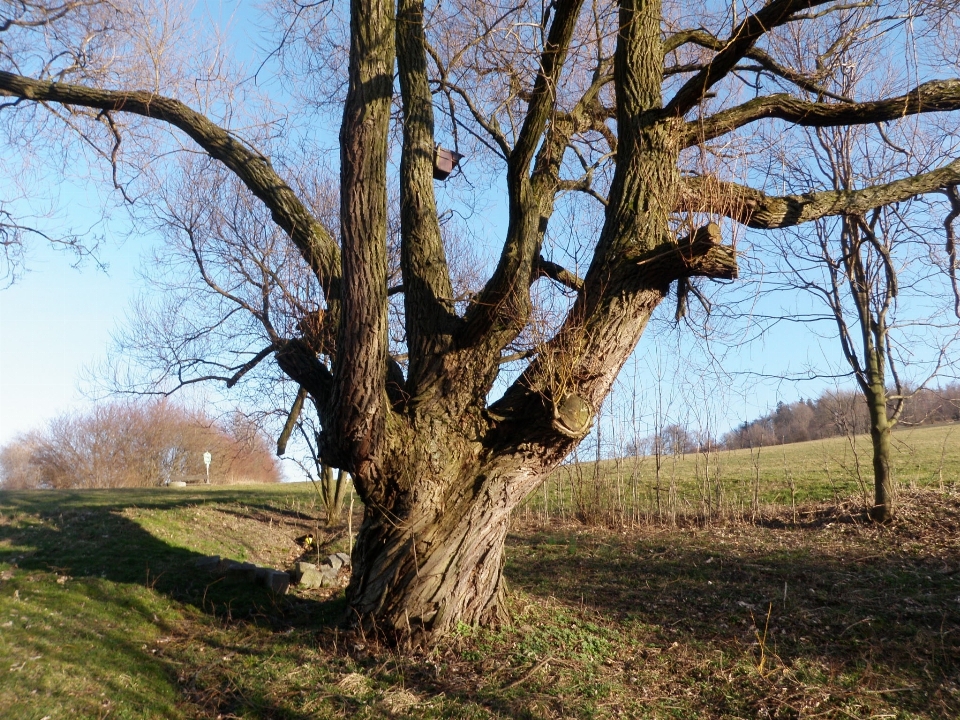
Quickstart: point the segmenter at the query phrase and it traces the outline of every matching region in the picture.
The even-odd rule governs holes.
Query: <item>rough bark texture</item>
[[[446,632],[459,623],[495,623],[504,618],[502,570],[504,545],[512,503],[504,503],[503,479],[478,476],[475,461],[464,463],[465,457],[449,457],[448,472],[457,472],[458,483],[440,475],[421,481],[388,506],[368,505],[353,554],[354,572],[348,592],[350,610],[359,624],[394,637],[409,635],[415,643]]]
[[[337,438],[332,445],[335,466],[350,468],[359,484],[379,482],[380,456],[385,439],[388,408],[386,392],[387,340],[387,199],[386,174],[393,71],[395,56],[393,5],[382,0],[351,0],[351,43],[348,88],[340,134],[341,156],[341,237],[343,290],[342,295],[343,319],[339,332],[338,354],[350,361],[336,364],[334,372],[335,383],[331,404],[336,409],[324,426],[324,438]]]

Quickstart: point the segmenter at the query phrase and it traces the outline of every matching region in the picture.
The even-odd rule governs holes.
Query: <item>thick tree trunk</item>
[[[506,618],[503,572],[505,542],[512,510],[538,486],[543,476],[572,448],[574,440],[557,441],[546,406],[541,402],[538,417],[527,415],[526,425],[541,441],[511,444],[516,435],[510,422],[487,424],[479,413],[449,414],[437,408],[430,415],[415,413],[410,432],[398,427],[383,465],[387,473],[374,488],[357,483],[366,508],[353,553],[353,572],[347,592],[349,619],[355,626],[389,640],[428,645],[462,623],[469,625],[495,625]]]
[[[401,516],[368,505],[353,553],[353,575],[348,589],[349,611],[355,624],[391,639],[408,638],[414,643],[429,643],[431,637],[443,635],[459,623],[495,625],[505,618],[503,570],[504,548],[510,512],[501,499],[487,494],[475,502],[446,511],[434,506],[412,506]]]
[[[504,617],[503,551],[511,511],[586,434],[617,373],[634,348],[651,314],[676,279],[698,275],[732,277],[735,271],[732,251],[718,267],[700,267],[699,258],[717,254],[716,243],[691,241],[680,248],[672,238],[670,219],[678,189],[677,148],[671,122],[659,116],[662,61],[658,2],[624,3],[616,62],[620,146],[605,222],[594,258],[567,319],[554,338],[540,346],[535,360],[499,401],[485,408],[503,347],[517,336],[530,315],[529,280],[539,249],[539,227],[544,219],[527,172],[537,144],[523,139],[537,119],[529,120],[510,157],[511,222],[505,251],[492,280],[466,315],[456,343],[412,370],[405,389],[410,397],[394,406],[372,474],[356,478],[367,509],[354,552],[348,603],[354,624],[383,636],[429,643],[459,624],[493,624]],[[557,3],[557,17],[566,20],[549,33],[556,48],[564,48],[580,5],[573,1]],[[407,313],[417,309],[412,297],[416,281],[437,288],[412,258],[406,264],[404,285],[410,283]],[[538,79],[531,99],[532,118],[546,97],[551,83]],[[405,113],[416,120],[416,83],[405,83]],[[410,206],[403,218],[409,232],[430,230]],[[402,47],[416,39],[403,28],[417,16],[413,11],[399,26]],[[405,131],[405,142],[415,145],[415,125]],[[559,55],[542,61],[546,76]],[[426,347],[430,326],[427,322],[420,342]],[[410,59],[400,79],[415,69]],[[428,370],[436,375],[436,381],[427,385]]]
[[[438,423],[433,433],[420,432],[406,444],[397,477],[384,479],[393,491],[378,499],[367,496],[364,517],[353,552],[353,573],[347,595],[352,623],[391,640],[402,638],[426,645],[460,623],[494,625],[505,618],[503,577],[504,547],[510,515],[515,504],[539,483],[540,474],[530,466],[543,466],[527,457],[526,468],[519,469],[487,455],[478,444],[465,438],[457,429]]]

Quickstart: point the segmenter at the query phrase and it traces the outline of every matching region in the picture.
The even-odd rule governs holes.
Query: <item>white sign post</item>
[[[203,455],[204,462],[206,467],[206,484],[210,483],[209,477],[209,473],[212,456],[210,452],[205,452]]]

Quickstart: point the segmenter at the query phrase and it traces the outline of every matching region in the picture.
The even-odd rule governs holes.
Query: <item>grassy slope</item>
[[[280,567],[299,552],[291,538],[310,530],[318,534],[326,552],[344,549],[344,530],[320,528],[310,486],[0,494],[0,718],[381,717],[837,717],[960,718],[960,499],[947,476],[947,492],[904,491],[901,519],[891,528],[875,528],[831,507],[808,505],[798,515],[769,507],[760,524],[726,522],[675,528],[648,526],[618,531],[518,522],[509,542],[507,566],[514,623],[498,631],[464,629],[432,653],[397,653],[343,631],[343,594],[319,590],[274,598],[265,590],[203,574],[193,566],[197,557],[213,553]]]
[[[195,559],[210,554],[282,567],[300,552],[292,538],[317,526],[311,487],[299,485],[213,489],[0,493],[0,671],[0,718],[67,717],[182,717],[179,663],[164,658],[162,649],[175,640],[216,629],[222,620],[238,613],[246,618],[275,617],[275,600],[263,591],[202,574],[194,566]]]

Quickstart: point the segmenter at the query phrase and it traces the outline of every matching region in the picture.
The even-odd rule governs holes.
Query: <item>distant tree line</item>
[[[674,455],[678,456],[695,452],[701,449],[717,449],[718,442],[707,433],[697,433],[679,423],[672,423],[664,426],[658,433],[627,443],[626,448],[627,455],[667,456]]]
[[[211,452],[210,483],[242,482],[279,482],[281,475],[268,438],[239,412],[221,421],[212,419],[204,412],[185,408],[167,400],[139,400],[98,405],[87,413],[60,415],[44,429],[22,434],[0,449],[0,485],[5,489],[46,488],[102,488],[155,486],[178,480],[205,481],[204,452]]]
[[[772,412],[752,421],[744,423],[724,436],[720,442],[726,449],[738,449],[801,442],[851,434],[869,433],[870,422],[867,404],[862,394],[854,391],[829,391],[814,400],[802,400],[792,403],[780,402]],[[900,425],[911,426],[960,421],[960,384],[954,383],[938,389],[923,389],[915,392],[906,401]]]

